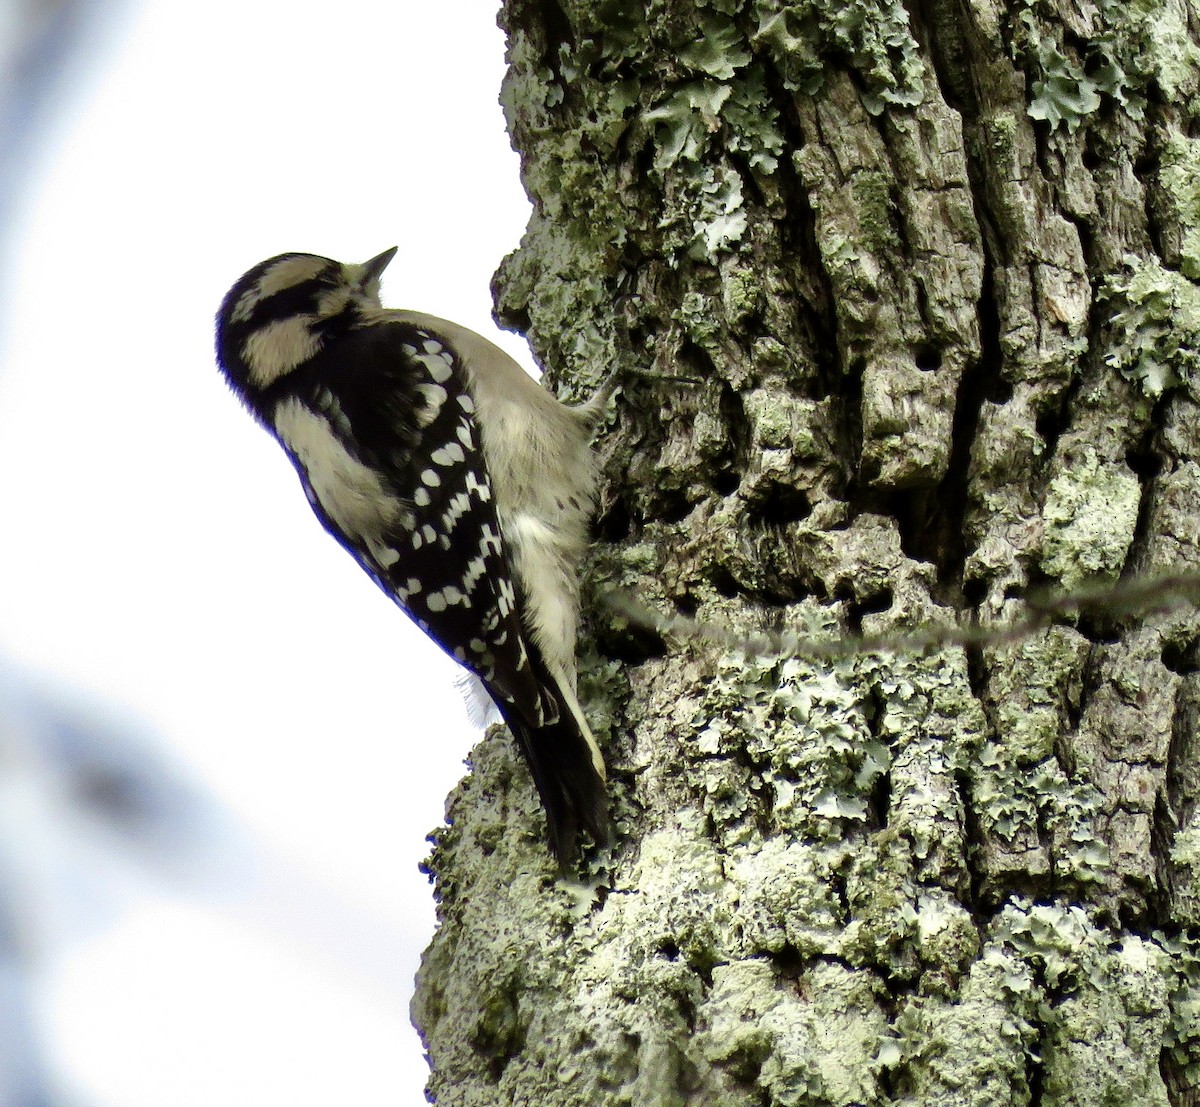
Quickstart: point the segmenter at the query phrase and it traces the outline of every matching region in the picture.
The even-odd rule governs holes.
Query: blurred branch
[[[764,630],[749,637],[734,630],[679,615],[668,615],[653,611],[629,593],[613,592],[604,597],[608,604],[627,623],[667,637],[706,641],[751,655],[772,654],[837,659],[873,652],[917,653],[957,646],[968,647],[1005,644],[1024,639],[1051,625],[1086,618],[1116,620],[1187,607],[1200,608],[1200,573],[1181,572],[1156,575],[1135,576],[1109,584],[1099,584],[1071,591],[1035,590],[1022,598],[1024,612],[1008,622],[989,624],[975,622],[920,625],[910,629],[869,634],[851,633],[833,635]]]

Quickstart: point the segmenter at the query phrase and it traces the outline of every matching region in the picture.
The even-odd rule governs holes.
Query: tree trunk
[[[434,1066],[430,1090],[439,1105],[569,1105],[1130,1104],[1196,1104],[1200,1067],[1200,619],[1193,607],[1143,613],[1095,604],[1027,638],[926,652],[850,653],[831,662],[751,656],[625,629],[597,597],[606,589],[632,590],[645,605],[750,635],[763,627],[900,634],[915,627],[1011,622],[1037,586],[1070,590],[1168,571],[1200,573],[1200,247],[1200,10],[1188,0],[708,0],[506,2],[511,65],[503,97],[535,210],[523,243],[497,274],[500,317],[527,332],[558,386],[579,395],[615,367],[624,395],[600,441],[607,483],[589,577],[591,626],[580,646],[584,702],[609,759],[618,844],[574,885],[556,880],[530,779],[502,731],[480,745],[432,856],[442,925],[425,957],[413,1010]]]

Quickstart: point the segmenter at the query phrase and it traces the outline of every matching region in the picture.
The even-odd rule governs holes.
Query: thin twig
[[[626,592],[611,592],[604,597],[608,605],[629,623],[664,635],[703,640],[737,650],[750,656],[768,654],[831,659],[876,652],[917,653],[946,648],[1006,644],[1024,639],[1059,621],[1082,615],[1102,615],[1111,618],[1162,612],[1185,606],[1200,607],[1200,574],[1183,572],[1130,578],[1110,584],[1087,586],[1070,592],[1034,591],[1024,598],[1026,614],[1007,622],[988,625],[975,623],[938,626],[929,624],[905,631],[892,631],[875,634],[844,634],[828,636],[764,630],[750,635],[683,616],[655,612]]]

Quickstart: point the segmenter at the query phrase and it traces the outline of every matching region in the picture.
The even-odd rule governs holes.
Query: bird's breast
[[[281,401],[274,410],[273,425],[279,440],[301,470],[311,493],[328,519],[344,536],[363,548],[370,550],[386,571],[396,559],[395,552],[387,548],[387,536],[411,521],[403,504],[375,470],[362,462],[349,451],[326,416],[294,397]]]

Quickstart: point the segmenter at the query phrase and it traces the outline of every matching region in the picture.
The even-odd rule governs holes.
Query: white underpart
[[[351,541],[368,550],[380,568],[385,569],[395,563],[399,556],[385,541],[385,533],[400,525],[406,513],[404,507],[383,484],[375,471],[352,456],[333,432],[327,419],[295,398],[282,401],[274,411],[274,426],[280,441],[303,469],[313,493],[326,515]]]
[[[561,669],[560,659],[565,655],[568,644],[573,657],[577,631],[576,583],[567,576],[554,530],[540,519],[525,513],[512,516],[502,516],[500,520],[502,530],[526,579],[540,584],[527,595],[528,619],[534,637],[547,659]]]

